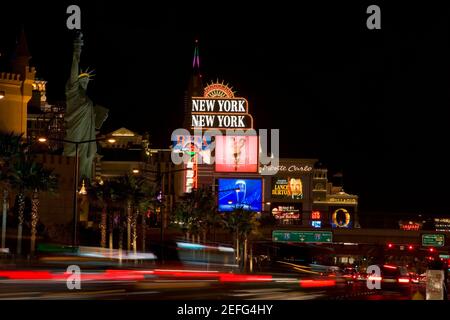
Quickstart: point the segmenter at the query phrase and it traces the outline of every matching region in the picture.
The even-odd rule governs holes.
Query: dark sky
[[[349,3],[342,1],[319,2],[315,5],[277,1],[244,6],[238,2],[192,2],[182,5],[172,2],[151,4],[141,1],[36,1],[27,5],[3,5],[0,14],[0,49],[7,50],[12,47],[22,22],[25,26],[30,48],[39,77],[48,80],[48,96],[51,101],[64,99],[64,85],[70,69],[72,33],[66,29],[66,7],[70,4],[80,4],[82,11],[82,27],[85,37],[82,65],[95,68],[97,75],[90,90],[92,100],[112,110],[103,130],[108,131],[124,126],[140,132],[150,131],[157,147],[167,145],[172,131],[182,123],[183,95],[191,70],[194,38],[199,38],[202,73],[205,80],[219,79],[230,83],[239,95],[247,98],[257,128],[279,128],[281,135],[281,154],[286,157],[319,158],[333,172],[343,169],[345,191],[360,195],[360,211],[449,214],[447,184],[449,180],[447,147],[449,134],[450,50],[450,11],[423,1],[421,5],[398,1],[396,7],[379,2],[382,12],[382,29],[373,31],[366,28],[366,8],[371,2]]]

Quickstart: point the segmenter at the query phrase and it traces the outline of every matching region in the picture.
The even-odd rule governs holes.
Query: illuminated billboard
[[[262,179],[245,179],[223,178],[218,178],[218,209],[222,212],[232,211],[236,209],[241,209],[258,212],[262,211]]]
[[[303,185],[301,177],[272,177],[272,186],[271,197],[274,199],[282,199],[287,200],[285,199],[300,200],[304,198],[303,190]]]
[[[330,208],[331,214],[331,224],[333,228],[351,228],[353,224],[353,216],[352,209],[350,208]]]
[[[287,203],[283,204],[271,204],[271,212],[273,216],[279,224],[299,224],[301,220],[301,204],[292,204]]]
[[[178,135],[173,137],[172,146],[172,152],[183,153],[187,154],[192,156],[195,151],[198,163],[211,164],[211,137],[207,135],[201,136]]]
[[[215,166],[216,172],[257,172],[258,168],[258,136],[230,136],[216,136],[215,141]]]

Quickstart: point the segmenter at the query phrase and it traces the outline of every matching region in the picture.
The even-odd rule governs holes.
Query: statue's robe
[[[99,129],[108,115],[108,109],[100,106],[94,106],[92,100],[87,96],[86,92],[76,80],[73,84],[69,81],[66,87],[66,105],[67,105],[65,117],[66,125],[66,140],[80,142],[78,141],[96,140],[96,129]],[[91,179],[92,175],[92,166],[97,150],[96,141],[88,143],[82,143],[78,145],[79,165],[80,166],[79,177],[85,179]],[[75,156],[76,148],[75,143],[66,143],[64,149],[65,156]]]

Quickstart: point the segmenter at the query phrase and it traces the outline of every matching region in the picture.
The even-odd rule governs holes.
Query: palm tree
[[[126,213],[127,241],[127,249],[136,251],[137,247],[136,240],[137,242],[137,218],[140,213],[140,204],[145,196],[144,192],[146,180],[141,176],[127,174],[118,178],[116,181],[116,190],[118,193],[118,197],[124,202]]]
[[[195,189],[181,197],[181,201],[176,205],[172,218],[172,222],[184,232],[188,240],[190,235],[191,237],[199,239],[202,235],[205,242],[206,240],[206,234],[210,225],[211,217],[216,212],[215,207],[215,203],[213,193],[205,189]]]
[[[123,204],[125,197],[125,192],[123,186],[118,178],[116,178],[109,181],[110,188],[110,192],[109,196],[111,201],[110,206],[113,210],[113,216],[110,220],[110,227],[109,246],[111,250],[113,247],[113,241],[114,221],[117,213],[118,213],[119,223],[119,240],[118,244],[119,252],[119,259],[121,259],[122,252],[123,246],[123,235],[122,216]]]
[[[13,171],[13,163],[17,157],[23,149],[23,144],[22,135],[18,135],[13,133],[8,133],[0,132],[0,189],[3,190],[3,210],[2,221],[1,244],[1,248],[6,246],[5,239],[6,241],[6,220],[8,209],[8,204],[9,192],[11,188],[11,179]]]
[[[136,242],[137,240],[137,218],[141,215],[141,222],[142,244],[142,251],[145,251],[146,224],[145,218],[146,212],[150,209],[155,210],[157,203],[156,194],[157,194],[155,186],[142,178],[140,178],[137,185],[139,187],[136,191],[134,195],[135,216],[135,220],[133,223],[133,247],[136,252],[137,246]]]
[[[239,263],[243,263],[244,268],[245,270],[247,266],[248,248],[248,240],[251,234],[257,234],[259,225],[255,212],[246,210],[242,208],[237,207],[232,212],[228,213],[229,212],[222,213],[222,220],[224,227],[235,235],[236,251],[236,259]],[[244,247],[242,251],[241,246],[242,242]]]
[[[109,204],[111,201],[111,185],[108,181],[102,182],[104,181],[96,181],[89,189],[89,196],[92,201],[94,205],[101,208],[101,220],[100,225],[101,235],[100,245],[103,249],[106,247],[107,229],[107,225]],[[112,244],[112,231],[111,229],[110,238],[110,244]]]
[[[32,203],[31,222],[31,244],[30,251],[32,255],[35,250],[35,244],[37,232],[37,225],[39,218],[38,214],[39,200],[39,193],[42,191],[49,191],[54,192],[57,188],[57,177],[52,170],[46,168],[40,163],[36,162],[34,158],[27,154],[22,154],[19,160],[15,162],[14,166],[13,183],[19,191],[19,200],[24,199],[25,191],[31,191],[32,195],[31,199]],[[20,212],[22,206],[19,201],[19,216],[18,239],[18,252],[21,252],[21,241],[22,235],[23,211]]]

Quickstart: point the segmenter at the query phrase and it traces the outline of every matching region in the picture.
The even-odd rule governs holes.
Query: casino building
[[[219,211],[226,212],[238,207],[258,212],[273,221],[276,228],[285,226],[310,229],[331,228],[347,229],[359,227],[357,211],[358,197],[344,192],[342,186],[334,186],[328,179],[328,170],[319,165],[317,159],[282,159],[275,165],[273,161],[267,165],[261,165],[262,150],[257,130],[253,127],[252,108],[251,102],[237,95],[230,86],[218,81],[205,85],[200,70],[200,60],[197,42],[193,62],[193,71],[185,96],[185,105],[184,132],[179,132],[172,136],[172,153],[180,162],[177,166],[178,171],[175,177],[175,193],[176,199],[196,188],[212,188],[217,195],[218,207]]]

